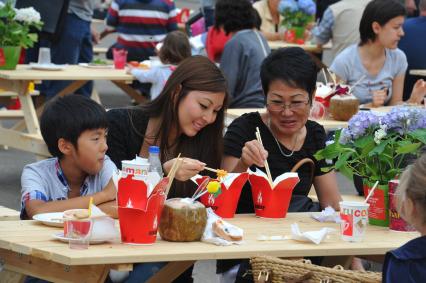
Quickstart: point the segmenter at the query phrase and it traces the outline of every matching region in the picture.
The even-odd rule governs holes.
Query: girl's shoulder
[[[398,48],[394,49],[386,49],[387,58],[393,62],[403,62],[407,61],[405,53],[402,50]]]

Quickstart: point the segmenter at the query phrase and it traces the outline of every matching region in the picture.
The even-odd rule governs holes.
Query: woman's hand
[[[206,164],[200,161],[194,159],[188,158],[183,158],[182,157],[183,161],[177,171],[176,170],[175,178],[180,181],[185,181],[189,179],[197,174],[201,171],[205,169],[204,168]],[[171,172],[170,171],[173,165],[176,160],[176,158],[174,158],[164,163],[163,166],[165,173]]]
[[[415,103],[420,104],[424,100],[426,93],[426,81],[422,80],[424,79],[421,79],[417,80],[413,87],[413,89],[409,100],[407,101],[410,103]]]
[[[375,107],[380,107],[384,105],[387,97],[388,88],[382,88],[384,89],[377,90],[372,92],[372,106]]]
[[[254,140],[246,142],[242,150],[241,161],[246,165],[249,167],[254,164],[260,167],[264,167],[265,160],[267,159],[268,155],[268,153],[260,143],[256,140]]]

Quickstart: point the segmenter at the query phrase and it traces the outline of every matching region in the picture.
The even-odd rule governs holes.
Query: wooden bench
[[[24,281],[25,277],[21,274],[8,270],[5,269],[1,270],[0,268],[0,282],[5,283],[20,283]],[[1,206],[0,207],[0,221],[20,220],[20,212],[13,209],[8,208]]]

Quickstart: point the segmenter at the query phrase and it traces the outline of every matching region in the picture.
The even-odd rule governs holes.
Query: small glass
[[[38,64],[51,64],[51,55],[50,48],[42,47],[40,49],[39,47]]]
[[[89,219],[84,220],[71,220],[65,221],[66,229],[65,228],[66,233],[65,237],[69,240],[69,249],[77,249],[79,250],[88,249],[90,242],[90,238],[92,225],[92,221]]]
[[[118,49],[114,48],[113,51],[113,58],[115,69],[124,69],[126,65],[127,59],[127,51],[123,49]]]

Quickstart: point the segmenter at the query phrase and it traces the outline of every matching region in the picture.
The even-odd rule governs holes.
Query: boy
[[[78,208],[88,208],[90,197],[94,197],[92,202],[109,215],[116,217],[115,201],[116,195],[116,190],[111,178],[116,166],[105,154],[108,148],[106,143],[108,123],[104,108],[89,98],[79,95],[71,95],[63,97],[57,97],[48,103],[41,117],[41,133],[53,157],[45,160],[30,164],[25,166],[21,178],[22,192],[21,205],[21,219],[31,219],[36,213],[57,212]]]

